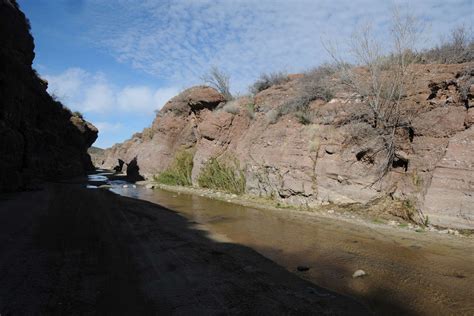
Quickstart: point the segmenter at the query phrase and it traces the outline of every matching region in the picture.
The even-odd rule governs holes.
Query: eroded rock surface
[[[232,111],[217,105],[224,101],[213,88],[196,87],[189,89],[168,102],[158,114],[151,127],[133,136],[130,140],[106,150],[104,167],[113,167],[118,159],[129,161],[136,156],[140,170],[147,178],[162,171],[169,166],[177,152],[185,148],[194,150],[193,182],[197,185],[197,179],[205,163],[212,157],[234,157],[245,172],[247,192],[280,199],[286,202],[303,205],[316,205],[322,203],[365,203],[385,195],[409,201],[438,225],[462,228],[474,228],[472,221],[474,210],[472,159],[474,155],[472,125],[472,74],[473,63],[452,65],[415,65],[415,82],[410,88],[402,104],[403,110],[409,112],[412,128],[399,131],[396,136],[399,146],[393,168],[382,180],[378,182],[377,163],[370,154],[370,145],[363,141],[347,141],[370,127],[367,122],[354,123],[351,117],[365,114],[361,100],[347,101],[347,91],[339,89],[331,101],[315,100],[309,105],[314,114],[313,122],[305,125],[293,114],[286,114],[273,121],[268,114],[298,95],[298,80],[305,80],[300,76],[294,76],[286,83],[269,88],[252,97],[245,97],[232,101]]]

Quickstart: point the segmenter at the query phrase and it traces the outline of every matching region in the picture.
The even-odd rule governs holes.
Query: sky
[[[49,82],[48,91],[74,111],[79,111],[99,129],[99,137],[94,146],[106,148],[130,138],[132,134],[150,126],[157,111],[171,98],[186,88],[202,83],[200,78],[214,65],[230,75],[231,91],[235,94],[244,94],[261,73],[280,71],[291,73],[301,72],[331,60],[321,43],[330,41],[340,43],[342,52],[345,44],[357,27],[370,23],[376,37],[385,42],[389,33],[391,13],[394,6],[414,15],[423,26],[423,36],[419,43],[420,47],[433,46],[453,28],[462,24],[472,29],[474,0],[429,0],[407,1],[350,0],[140,0],[17,0],[30,21],[35,42],[36,56],[33,67]]]

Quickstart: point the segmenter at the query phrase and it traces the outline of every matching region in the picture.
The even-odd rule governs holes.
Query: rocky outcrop
[[[47,92],[47,82],[38,77],[37,73],[31,68],[34,56],[34,44],[33,39],[29,32],[29,24],[25,16],[19,9],[15,0],[0,0],[0,159],[0,191],[15,190],[24,186],[33,178],[50,179],[78,175],[93,167],[86,149],[96,140],[98,131],[95,127],[78,116],[74,115],[59,102],[53,100]]]
[[[91,146],[88,150],[88,154],[90,155],[92,162],[93,165],[95,166],[99,166],[103,164],[105,160],[105,156],[104,153],[105,153],[104,149],[93,146]]]
[[[192,112],[196,113],[197,112],[204,109],[208,109],[212,110],[221,102],[225,100],[223,96],[218,92],[214,89],[206,86],[198,86],[187,89],[166,103],[166,105],[162,108],[161,113],[173,112],[178,114],[182,114],[186,115]]]
[[[246,191],[252,194],[267,196],[295,204],[312,205],[323,203],[366,203],[384,195],[409,201],[435,224],[459,228],[474,228],[472,220],[474,213],[473,163],[472,102],[472,63],[456,65],[415,65],[415,84],[409,89],[401,107],[409,114],[412,128],[400,131],[397,140],[399,146],[393,168],[381,181],[377,181],[377,162],[369,155],[370,145],[353,139],[369,127],[361,121],[354,122],[351,117],[365,115],[360,100],[347,101],[347,92],[340,88],[329,102],[317,100],[310,104],[313,118],[311,123],[304,122],[291,113],[274,120],[269,115],[275,109],[284,105],[298,95],[298,80],[305,80],[300,76],[294,76],[290,81],[265,90],[252,97],[239,98],[224,106],[218,105],[224,98],[211,88],[196,87],[186,91],[169,101],[156,117],[151,127],[133,136],[130,140],[106,150],[104,167],[112,168],[118,159],[129,161],[136,157],[142,174],[149,177],[168,168],[178,150],[192,147],[194,154],[192,177],[195,184],[204,164],[212,157],[234,157],[246,175]],[[211,96],[215,101],[209,106]]]
[[[450,139],[445,153],[443,157],[437,164],[433,172],[432,178],[425,197],[425,212],[429,217],[431,223],[441,225],[448,223],[458,228],[472,229],[474,225],[474,126],[457,134]]]

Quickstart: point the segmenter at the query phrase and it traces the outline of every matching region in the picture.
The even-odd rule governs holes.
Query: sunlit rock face
[[[202,168],[211,157],[231,157],[236,159],[246,176],[246,191],[253,194],[267,196],[302,205],[316,205],[322,203],[365,203],[382,196],[409,201],[434,224],[458,228],[474,228],[474,182],[472,107],[472,86],[465,88],[472,80],[473,63],[449,65],[414,65],[415,82],[408,90],[402,104],[402,109],[411,113],[412,130],[397,133],[399,163],[394,163],[389,173],[378,182],[377,162],[364,156],[368,144],[347,141],[362,128],[349,119],[362,110],[360,100],[347,101],[347,91],[337,86],[335,96],[330,101],[316,100],[308,105],[314,115],[311,124],[303,123],[292,113],[283,115],[273,122],[269,120],[268,112],[283,106],[298,94],[298,80],[305,80],[300,76],[292,76],[288,82],[271,87],[253,96],[242,97],[225,104],[224,98],[211,88],[195,87],[187,90],[169,101],[157,115],[152,125],[123,143],[115,145],[104,152],[102,167],[110,168],[116,165],[118,159],[129,161],[136,157],[141,173],[148,178],[164,170],[172,163],[177,152],[184,149],[192,149],[194,154],[192,176],[195,186]]]
[[[29,23],[25,16],[19,9],[15,0],[0,0],[0,160],[0,191],[11,191],[27,186],[30,180],[35,178],[44,179],[51,179],[79,175],[93,167],[86,149],[96,140],[98,131],[93,125],[74,115],[59,102],[53,100],[47,92],[47,82],[39,77],[32,67],[34,56],[34,42],[29,30]]]

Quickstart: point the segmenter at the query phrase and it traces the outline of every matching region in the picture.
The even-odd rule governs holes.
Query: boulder
[[[204,109],[209,109],[211,110],[218,106],[220,103],[226,101],[223,95],[213,88],[205,86],[197,86],[187,89],[178,95],[167,102],[160,112],[163,114],[168,112],[172,112],[176,114],[182,114],[186,115],[191,112],[197,112]]]

